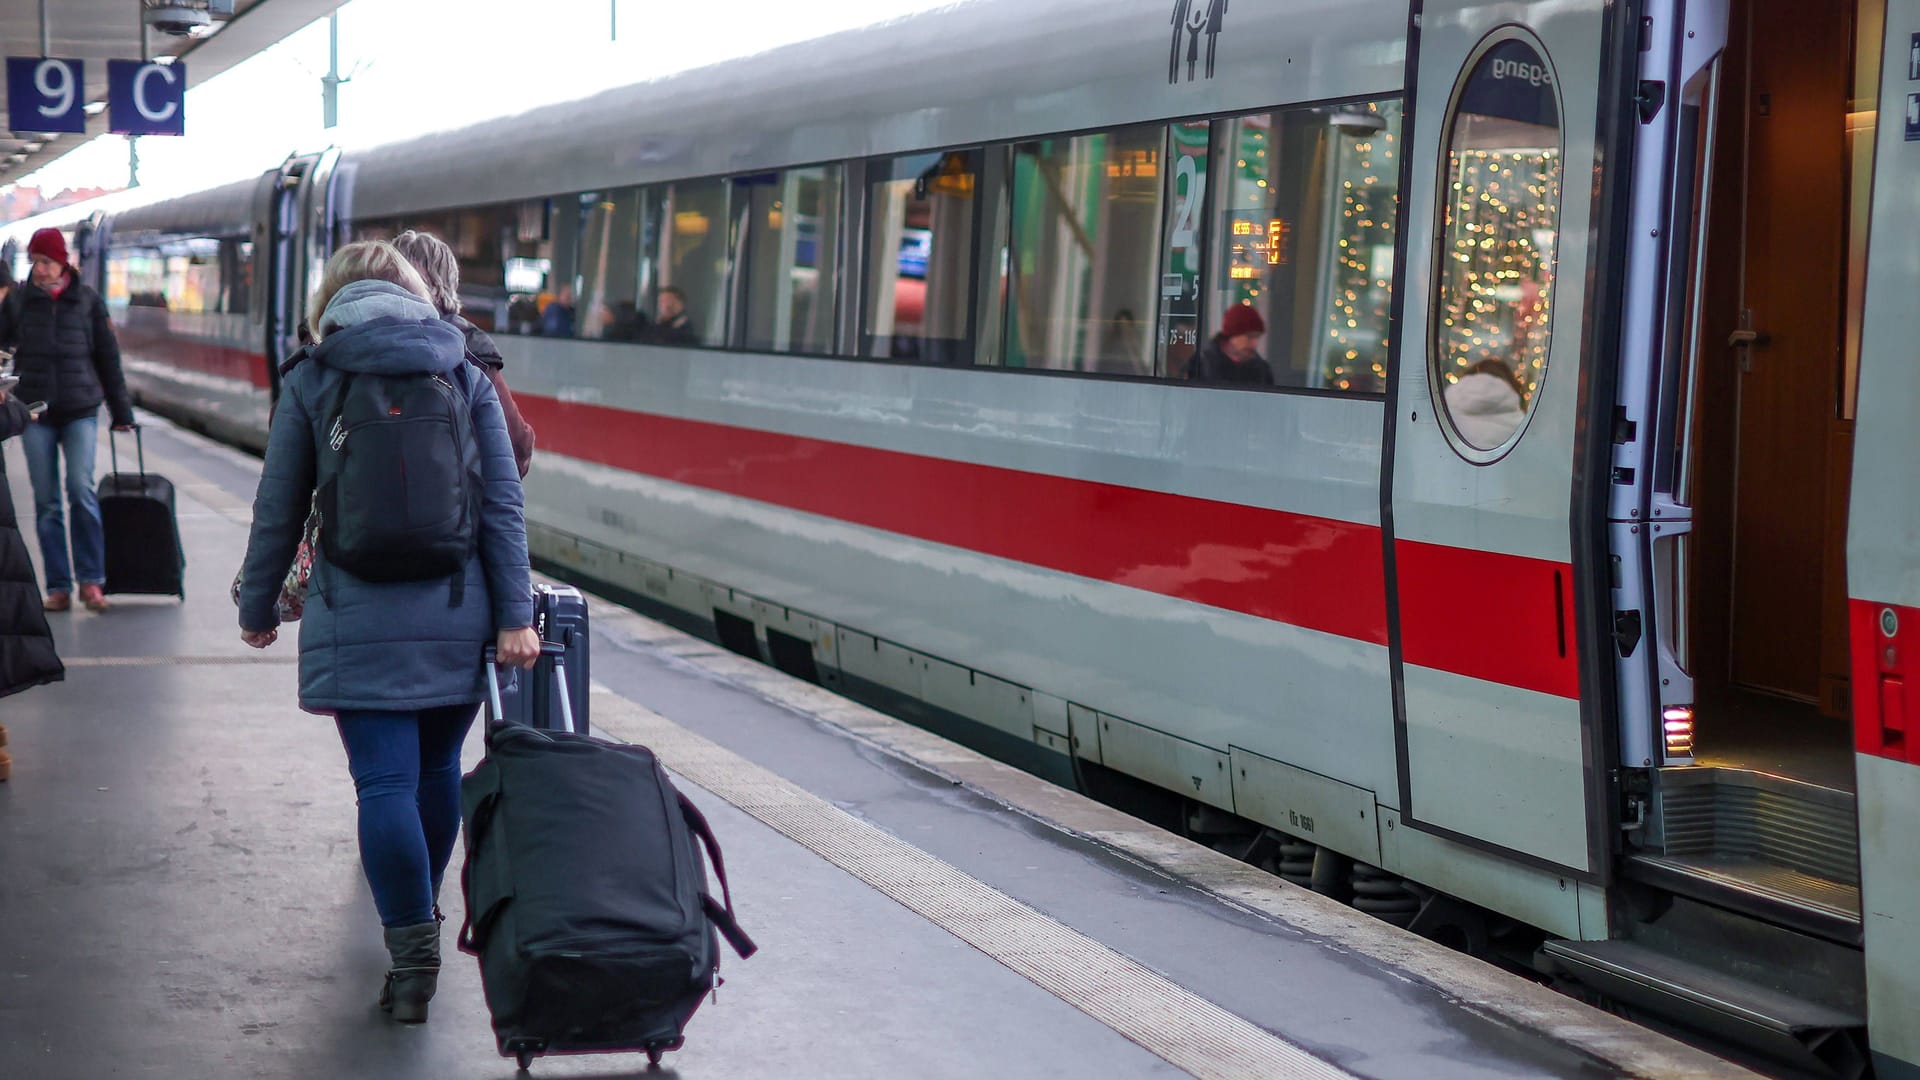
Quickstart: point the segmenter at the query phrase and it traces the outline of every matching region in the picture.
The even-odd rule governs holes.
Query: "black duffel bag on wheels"
[[[479,958],[485,995],[500,1052],[525,1067],[536,1057],[548,1053],[645,1052],[652,1063],[683,1044],[683,1029],[705,997],[720,985],[718,935],[744,959],[757,949],[736,923],[719,846],[701,812],[675,788],[653,753],[643,746],[616,744],[574,733],[569,694],[559,695],[564,730],[550,731],[499,721],[498,675],[492,648],[486,657],[490,698],[486,756],[461,784],[466,848],[461,884],[467,912],[458,947]],[[547,643],[541,661],[564,687],[564,646]],[[722,899],[707,894],[703,858],[710,859]]]

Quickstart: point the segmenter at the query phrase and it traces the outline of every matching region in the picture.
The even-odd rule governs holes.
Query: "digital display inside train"
[[[1222,251],[1224,277],[1234,281],[1262,281],[1273,267],[1288,265],[1291,259],[1292,223],[1263,210],[1226,211],[1225,243]]]

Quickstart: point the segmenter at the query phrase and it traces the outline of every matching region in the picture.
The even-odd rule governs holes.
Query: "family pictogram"
[[[1180,81],[1180,66],[1183,35],[1185,40],[1186,79],[1192,82],[1197,76],[1200,38],[1203,34],[1207,37],[1205,75],[1210,80],[1214,74],[1217,41],[1222,29],[1229,0],[1176,0],[1171,22],[1173,28],[1169,64],[1169,81],[1176,84]]]

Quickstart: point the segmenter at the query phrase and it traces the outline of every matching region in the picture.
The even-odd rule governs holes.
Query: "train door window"
[[[728,206],[729,183],[716,179],[673,183],[650,188],[648,212],[656,220],[643,253],[642,278],[653,285],[655,309],[651,320],[650,339],[661,344],[721,346],[727,343],[729,274],[732,252]]]
[[[1205,313],[1212,336],[1182,370],[1168,369],[1167,376],[1219,383],[1361,393],[1384,392],[1399,168],[1400,101],[1385,100],[1261,113],[1215,121],[1211,133]]]
[[[1494,452],[1517,438],[1543,383],[1549,355],[1562,163],[1560,112],[1552,69],[1537,46],[1518,29],[1508,29],[1490,39],[1457,88],[1447,136],[1439,207],[1433,347],[1433,386],[1460,444],[1475,452]]]
[[[1164,175],[1166,187],[1164,225],[1159,281],[1156,371],[1163,376],[1184,374],[1202,339],[1202,282],[1211,124],[1205,121],[1175,123],[1168,128]]]
[[[753,350],[826,354],[833,351],[838,277],[838,239],[841,231],[842,173],[840,166],[820,166],[746,178],[736,182],[736,193],[748,199],[745,271],[746,311],[743,347]]]
[[[249,312],[253,283],[254,263],[253,258],[254,246],[251,240],[241,237],[230,237],[220,240],[220,258],[221,276],[225,290],[224,312],[243,316]]]
[[[640,257],[644,215],[642,189],[630,188],[607,192],[591,192],[581,196],[582,228],[577,318],[579,337],[618,341],[638,341],[642,324],[640,309]]]
[[[1161,168],[1167,133],[1161,126],[1141,126],[1094,134],[1020,143],[1013,154],[1012,285],[1005,359],[1006,366],[1150,376],[1154,360],[1150,343],[1158,271],[1163,195]]]
[[[976,205],[982,162],[980,150],[964,150],[903,156],[870,166],[868,247],[862,351],[863,355],[965,366],[973,362],[974,274],[978,240]]]

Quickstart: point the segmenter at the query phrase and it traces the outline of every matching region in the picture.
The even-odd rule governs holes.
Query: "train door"
[[[1912,836],[1920,811],[1920,467],[1920,426],[1913,421],[1920,394],[1920,251],[1920,0],[1891,0],[1885,6],[1883,58],[1877,79],[1866,79],[1878,102],[1864,102],[1879,119],[1862,133],[1868,147],[1854,160],[1871,164],[1870,227],[1857,231],[1872,238],[1861,277],[1860,330],[1855,439],[1846,553],[1853,725],[1858,804],[1868,1019],[1871,1046],[1880,1077],[1920,1077],[1920,909],[1920,847]]]
[[[1624,181],[1616,146],[1629,126],[1638,31],[1630,5],[1589,0],[1486,4],[1441,0],[1421,10],[1411,146],[1406,265],[1398,375],[1390,410],[1386,519],[1402,819],[1417,828],[1589,881],[1608,874],[1605,684],[1581,660],[1597,636],[1582,630],[1595,605],[1578,584],[1599,574],[1590,540],[1596,427],[1586,420],[1604,364],[1596,344],[1610,324],[1609,201]]]
[[[1648,359],[1620,379],[1613,516],[1622,760],[1636,789],[1624,853],[1627,875],[1666,891],[1852,949],[1861,936],[1854,765],[1849,728],[1845,551],[1877,84],[1883,34],[1880,0],[1809,6],[1786,0],[1729,0],[1720,61],[1678,87],[1674,210],[1651,226],[1669,236],[1655,325],[1630,329],[1627,354]]]

